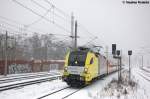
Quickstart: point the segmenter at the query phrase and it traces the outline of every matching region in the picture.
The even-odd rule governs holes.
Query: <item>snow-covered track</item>
[[[53,92],[49,93],[37,98],[38,99],[56,99],[57,96],[57,99],[59,95],[59,99],[65,99],[80,91],[82,89],[87,87],[87,86],[75,88],[71,87],[68,86],[68,87],[63,88]],[[113,74],[114,73],[118,72],[116,71],[113,72],[108,75],[101,76],[100,79],[101,79]]]
[[[23,81],[19,82],[21,81],[15,82],[13,82],[10,84],[11,83],[1,84],[0,89],[0,91],[3,91],[11,89],[25,86],[34,84],[44,82],[53,80],[61,78],[61,75],[56,75],[54,76],[45,77],[39,78],[31,79]]]
[[[12,74],[8,74],[7,76],[1,75],[0,78],[1,79],[14,78],[18,77],[22,77],[32,75],[44,74],[51,73],[57,73],[58,75],[58,72],[35,72],[33,73],[26,73]]]
[[[64,99],[68,97],[81,90],[82,89],[77,89],[77,90],[63,97],[62,99]]]
[[[141,77],[150,82],[150,77],[144,75],[140,73],[138,73]]]
[[[56,91],[49,93],[38,98],[36,99],[41,99],[51,95],[61,91],[67,89],[71,87],[66,87],[61,89],[60,89]]]
[[[21,76],[23,75],[19,76],[21,75],[14,76],[16,77],[11,77],[1,78],[0,80],[0,84],[5,83],[13,82],[18,81],[30,79],[38,78],[42,77],[46,77],[54,75],[58,75],[58,73],[48,73],[44,72],[46,73],[42,73],[36,74],[38,73],[34,74],[32,74],[28,75],[30,74],[26,75]]]
[[[64,99],[68,97],[81,90],[83,88],[80,88],[74,89],[68,86],[68,87],[63,88],[56,91],[50,93],[42,96],[36,99],[42,99],[47,98],[45,99],[49,98],[47,99],[52,99],[57,96],[59,96],[59,94],[62,95],[58,98],[63,99]]]
[[[150,69],[146,68],[148,69],[144,68],[139,68],[142,70],[146,72],[150,73]]]

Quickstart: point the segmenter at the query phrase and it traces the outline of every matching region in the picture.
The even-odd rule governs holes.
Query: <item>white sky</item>
[[[69,9],[73,9],[74,12],[77,16],[78,20],[82,23],[94,34],[99,36],[99,38],[100,38],[109,45],[112,43],[117,43],[121,49],[132,49],[141,47],[146,46],[144,47],[150,46],[149,41],[150,33],[150,27],[149,29],[150,23],[150,5],[132,5],[122,4],[121,0],[61,0],[61,4],[60,1],[58,2],[54,3],[62,7],[60,8]],[[57,1],[59,0],[54,0],[54,2]]]
[[[68,14],[74,13],[76,19],[94,35],[99,37],[99,43],[104,43],[108,45],[110,50],[111,48],[111,44],[114,43],[118,44],[118,49],[122,49],[123,53],[127,54],[127,49],[132,49],[134,54],[135,50],[136,52],[143,49],[140,47],[143,47],[150,48],[150,38],[149,40],[150,34],[150,4],[124,4],[123,5],[122,0],[50,0],[54,5],[62,10]],[[25,9],[13,2],[13,0],[1,0],[0,3],[0,15],[20,22],[24,24],[29,24],[38,19],[38,18],[40,18],[33,14],[29,11]],[[39,28],[49,32],[49,31],[62,34],[69,34],[60,31],[57,29],[53,29],[56,27],[55,26],[51,24],[51,25],[42,20],[39,23],[34,25],[33,27]],[[23,4],[27,5],[43,15],[45,13],[41,10],[36,8],[38,7],[29,0],[18,0],[19,2],[23,2]],[[84,44],[88,41],[80,38],[78,42],[80,46],[80,44]],[[39,4],[41,4],[48,8],[50,6],[43,2],[45,0],[36,0],[42,3]],[[79,36],[83,36],[87,35],[88,37],[93,36],[88,34],[81,32],[78,33]],[[64,25],[66,28],[70,30],[70,28],[68,25]],[[54,19],[53,16],[50,16],[51,19],[55,21],[55,17]],[[61,23],[60,20],[59,23]]]

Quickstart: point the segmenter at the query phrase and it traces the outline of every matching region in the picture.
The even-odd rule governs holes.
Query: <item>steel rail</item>
[[[60,89],[56,91],[49,93],[38,98],[36,99],[41,99],[51,95],[59,92],[66,89],[70,88],[71,87],[67,87]]]
[[[14,82],[20,80],[26,80],[36,78],[44,77],[56,75],[57,74],[38,74],[34,75],[29,75],[16,77],[4,79],[0,79],[0,84],[5,83]]]
[[[0,87],[0,91],[3,91],[11,89],[20,87],[34,84],[48,81],[55,80],[61,78],[61,75],[57,75],[55,76],[44,78],[34,80],[28,81],[17,83],[7,85],[1,86]]]

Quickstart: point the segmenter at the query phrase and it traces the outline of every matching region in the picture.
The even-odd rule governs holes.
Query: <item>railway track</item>
[[[60,74],[60,72],[37,72],[33,73],[26,73],[14,74],[10,74],[5,76],[3,75],[0,76],[0,80],[3,79],[7,79],[21,77],[32,76],[36,75],[49,74]]]
[[[150,77],[150,73],[149,72],[141,71],[142,74],[147,76]]]
[[[139,68],[142,70],[148,73],[150,73],[150,69],[148,69],[148,70],[144,68]]]
[[[81,90],[82,89],[79,89],[75,91],[61,98],[64,99],[68,97]]]
[[[53,92],[51,92],[40,97],[36,98],[37,99],[58,99],[59,96],[59,99],[65,99],[74,94],[78,92],[82,89],[88,86],[82,87],[77,89],[76,87],[76,89],[68,86],[68,87],[63,88]],[[100,78],[101,79],[110,75],[116,72],[118,71],[115,71],[109,74],[109,75],[105,75]],[[94,83],[94,82],[93,81],[93,83]],[[63,96],[62,97],[62,95],[63,95]]]
[[[58,75],[58,73],[52,73],[54,74],[48,73],[43,73],[41,74],[36,74],[32,75],[34,74],[30,75],[18,76],[14,77],[4,78],[0,79],[0,84],[5,83],[13,82],[18,81],[30,79],[38,78],[42,77],[46,77],[54,75]]]
[[[61,91],[67,89],[71,87],[66,87],[61,89],[60,89],[56,91],[49,93],[38,98],[36,99],[41,99],[51,95]]]
[[[0,75],[0,79],[7,78],[12,78],[18,76],[25,76],[29,75],[42,74],[49,73],[47,72],[36,72],[34,73],[26,73],[14,74],[10,74],[6,76],[2,75],[1,77]]]
[[[7,83],[0,86],[0,91],[3,91],[11,89],[25,86],[34,84],[48,81],[55,80],[61,78],[61,75],[54,75],[56,76],[52,76],[40,78],[31,79],[26,81],[18,82],[12,82],[11,84],[7,84]]]
[[[46,98],[51,99],[55,99],[56,96],[58,99],[58,95],[60,99],[64,99],[68,97],[81,90],[83,88],[75,89],[74,89],[68,86],[68,87],[63,88],[53,92],[47,94],[37,98],[38,99],[42,99]],[[63,97],[62,95],[63,92]]]
[[[138,73],[141,77],[150,82],[150,77],[148,75],[147,77],[140,73]]]

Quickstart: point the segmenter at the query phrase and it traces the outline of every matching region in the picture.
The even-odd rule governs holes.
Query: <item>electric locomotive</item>
[[[106,75],[110,70],[111,69],[107,67],[108,65],[108,63],[105,56],[104,56],[99,53],[92,50],[88,48],[85,48],[81,47],[76,50],[72,51],[71,51],[66,54],[65,61],[63,76],[63,80],[70,86],[81,86],[89,84],[94,80],[103,75]]]

